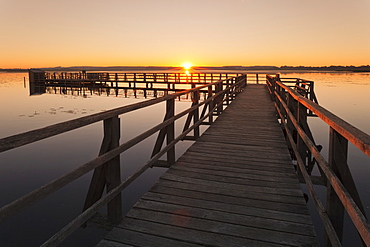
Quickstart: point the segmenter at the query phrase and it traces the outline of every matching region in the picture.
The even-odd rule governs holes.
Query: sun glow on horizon
[[[184,64],[183,62],[181,66],[186,70],[187,70],[191,69],[194,65],[190,62],[184,62]]]

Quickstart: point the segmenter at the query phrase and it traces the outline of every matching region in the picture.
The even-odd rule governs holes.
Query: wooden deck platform
[[[264,85],[248,85],[245,89],[217,120],[160,179],[142,198],[126,216],[121,223],[108,234],[97,246],[249,246],[318,246],[316,236],[304,198],[290,158],[284,137],[276,118],[272,102]]]

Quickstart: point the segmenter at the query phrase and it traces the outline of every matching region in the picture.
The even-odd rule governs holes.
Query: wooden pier
[[[142,90],[154,90],[152,86],[162,77],[163,96],[113,109],[0,139],[0,153],[99,122],[103,124],[104,135],[100,151],[97,157],[0,208],[0,223],[13,216],[87,174],[93,174],[82,212],[41,246],[57,246],[78,229],[87,225],[106,207],[101,225],[110,226],[112,230],[98,245],[115,247],[140,246],[317,246],[318,242],[305,201],[311,199],[320,217],[325,233],[324,246],[341,246],[344,233],[344,216],[348,215],[363,244],[370,246],[370,227],[347,162],[349,142],[370,157],[370,136],[336,116],[317,104],[313,82],[300,79],[266,75],[266,84],[259,84],[258,74],[252,85],[247,74],[237,75],[204,75],[212,81],[201,81],[202,76],[194,75],[188,77],[174,76],[175,81],[170,81],[167,76],[158,75],[138,77],[134,75],[134,81],[126,81],[129,76],[123,76],[129,88],[136,91],[138,83],[143,83]],[[158,104],[165,104],[164,121],[156,125],[129,140],[120,141],[120,115],[147,108]],[[122,203],[121,192],[152,166],[170,167],[167,171],[126,216],[122,216]],[[154,135],[156,139],[150,159],[122,181],[120,154]],[[309,116],[319,117],[328,127],[330,134],[328,158],[324,158],[320,151],[322,147],[316,144],[307,120]],[[91,77],[82,73],[73,75],[53,76],[58,84],[67,83],[78,84]],[[175,148],[178,141],[191,140],[196,142],[180,157],[176,157]],[[45,85],[45,71],[32,71],[30,77],[35,85]],[[177,112],[175,101],[183,97],[189,100],[189,108]],[[317,194],[315,185],[325,186],[326,200],[322,200]],[[120,77],[103,74],[105,84],[118,82]],[[309,194],[304,196],[299,183],[304,183]],[[211,125],[201,136],[200,125]],[[182,131],[174,131],[180,124],[184,126]],[[197,81],[185,81],[190,78],[201,78]],[[320,175],[311,173],[315,167]]]
[[[79,96],[98,95],[110,95],[128,97],[141,97],[145,98],[156,97],[161,97],[168,94],[178,92],[233,77],[241,75],[233,73],[207,73],[203,72],[193,73],[176,72],[168,73],[114,73],[102,72],[98,73],[90,72],[67,72],[53,73],[40,70],[29,70],[30,86],[30,95],[47,93],[52,94],[67,94]],[[265,79],[265,74],[249,74],[248,81],[257,83]]]
[[[310,216],[290,157],[286,143],[275,113],[274,107],[265,85],[249,85],[216,121],[160,179],[154,187],[139,201],[118,226],[112,230],[97,246],[269,246],[318,246]]]

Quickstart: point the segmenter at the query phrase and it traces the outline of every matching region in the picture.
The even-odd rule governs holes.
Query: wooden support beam
[[[300,156],[302,159],[304,163],[305,167],[307,167],[307,151],[308,149],[305,143],[300,135],[297,134],[297,146]],[[305,130],[303,126],[305,126],[307,123],[307,109],[301,104],[298,103],[297,112],[297,116],[298,124],[299,124],[301,128]],[[298,173],[298,178],[302,178],[302,174],[300,169],[297,169]]]
[[[337,235],[340,242],[342,242],[343,232],[344,212],[344,208],[339,198],[332,187],[332,186],[329,182],[327,185],[327,191],[326,210],[329,217],[332,223]],[[330,127],[329,152],[329,165],[335,174],[339,177],[339,172],[337,167],[342,164],[347,162],[348,146],[348,141],[342,137],[334,130]],[[328,236],[326,236],[325,241],[325,246],[332,246],[329,240]]]
[[[167,145],[169,145],[175,138],[175,125],[173,121],[172,123],[167,126],[166,131],[166,137]],[[166,111],[168,114],[169,118],[172,118],[175,114],[175,98],[171,98],[166,101]],[[167,153],[167,161],[169,166],[175,163],[175,146],[172,146]]]
[[[347,163],[348,155],[348,140],[332,128],[330,128],[329,149],[329,165],[338,177],[353,199],[362,213],[366,216],[362,203]],[[344,206],[335,192],[329,182],[327,185],[327,195],[326,210],[340,241],[342,241],[343,234],[344,214]],[[325,242],[325,246],[332,246],[329,242],[326,236]]]
[[[193,124],[196,124],[199,120],[199,105],[193,112]],[[194,105],[198,105],[199,103],[199,91],[194,91],[193,94],[193,103]],[[200,130],[198,125],[194,130],[194,137],[197,138],[200,136]]]
[[[108,193],[110,191],[120,184],[121,180],[120,175],[120,156],[118,155],[103,165],[95,169],[93,175],[83,209],[84,212],[87,209],[101,198],[103,193],[104,188],[106,187]],[[99,154],[99,156],[119,146],[120,132],[120,122],[118,116],[104,120],[104,136],[101,148]],[[117,223],[121,220],[122,216],[122,207],[121,196],[119,193],[112,201],[108,203],[108,219],[113,223]]]
[[[175,134],[174,122],[172,122],[172,123],[161,129],[159,133],[155,144],[153,150],[151,157],[153,157],[157,154],[159,153],[162,148],[164,141],[166,137],[167,145],[173,141],[175,137],[174,138]],[[174,116],[175,110],[175,98],[171,98],[166,101],[166,114],[163,121],[165,121]],[[167,153],[167,158],[168,166],[169,166],[175,163],[175,147],[172,147]]]

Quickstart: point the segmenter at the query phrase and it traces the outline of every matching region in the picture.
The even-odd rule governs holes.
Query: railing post
[[[233,92],[231,92],[231,94],[230,94],[230,81],[227,79],[226,82],[226,86],[228,89],[226,92],[226,105],[229,105],[230,103],[230,96],[231,95],[234,95],[233,94]],[[232,98],[233,96],[231,96]]]
[[[223,95],[222,94],[218,96],[215,99],[215,104],[218,104],[218,105],[217,108],[217,115],[220,115],[223,110],[223,104],[219,104],[219,103],[221,103],[223,99]],[[221,81],[215,85],[216,87],[215,93],[217,94],[218,93],[222,91],[222,83]]]
[[[163,145],[165,137],[168,145],[169,144],[174,140],[175,136],[175,125],[173,121],[172,123],[161,129],[159,133],[155,144],[153,150],[151,157],[153,157],[158,153],[159,153]],[[176,98],[172,97],[166,101],[166,113],[163,121],[165,121],[173,117],[175,112],[175,99]],[[174,146],[168,150],[167,153],[167,161],[165,166],[168,167],[175,163],[175,148]]]
[[[276,92],[276,78],[273,78],[267,75],[266,76],[266,80],[268,83],[267,82],[269,89],[270,87],[271,99],[274,101],[276,101],[275,90]]]
[[[200,92],[199,90],[193,92],[193,105],[197,105],[199,104],[199,100]],[[194,109],[193,122],[195,125],[199,120],[199,108]],[[198,138],[200,135],[200,129],[198,125],[194,130],[194,138]]]
[[[212,99],[209,103],[209,123],[212,124],[213,122],[213,108],[214,106],[213,101]],[[208,98],[211,98],[213,94],[212,85],[208,86]],[[204,107],[206,107],[205,105]]]
[[[307,126],[307,110],[305,106],[301,104],[297,101],[298,106],[297,109],[297,114],[296,118],[299,124],[303,130],[306,130],[305,126]],[[297,146],[299,154],[301,158],[305,164],[306,167],[307,165],[307,147],[305,143],[299,134],[297,132]],[[302,171],[298,168],[297,169],[298,178],[300,179],[303,179]]]
[[[101,198],[105,185],[107,192],[113,189],[119,185],[121,181],[120,174],[120,156],[118,155],[106,163],[99,167],[95,169],[93,175],[83,209],[84,211],[92,205]],[[115,117],[104,120],[104,136],[100,151],[99,156],[119,146],[120,132],[120,121],[117,115]],[[114,199],[109,202],[107,206],[108,210],[108,220],[113,223],[118,223],[122,218],[122,209],[121,194],[118,194]]]
[[[330,128],[329,149],[329,165],[336,174],[343,184],[346,189],[353,199],[362,213],[366,218],[366,214],[359,195],[355,184],[347,163],[348,155],[348,140],[332,128]],[[326,208],[328,215],[332,222],[333,226],[337,233],[339,240],[342,241],[343,229],[344,206],[343,205],[332,187],[328,181],[327,188],[327,199]],[[326,236],[325,242],[325,246],[331,246]],[[364,247],[366,245],[363,243]]]
[[[171,143],[174,140],[175,136],[175,123],[173,122],[167,126],[166,135],[167,145]],[[172,118],[175,114],[175,98],[171,98],[166,101],[166,110],[168,118]],[[167,153],[167,162],[169,166],[175,163],[175,147],[173,146]]]
[[[334,129],[330,128],[329,147],[329,165],[337,176],[341,179],[340,174],[338,167],[342,166],[347,163],[348,149],[348,141],[337,132]],[[342,242],[343,230],[344,212],[344,208],[339,198],[332,187],[329,181],[327,183],[327,191],[326,210],[329,217],[335,230],[339,240]],[[325,246],[332,246],[327,235],[325,238]]]

